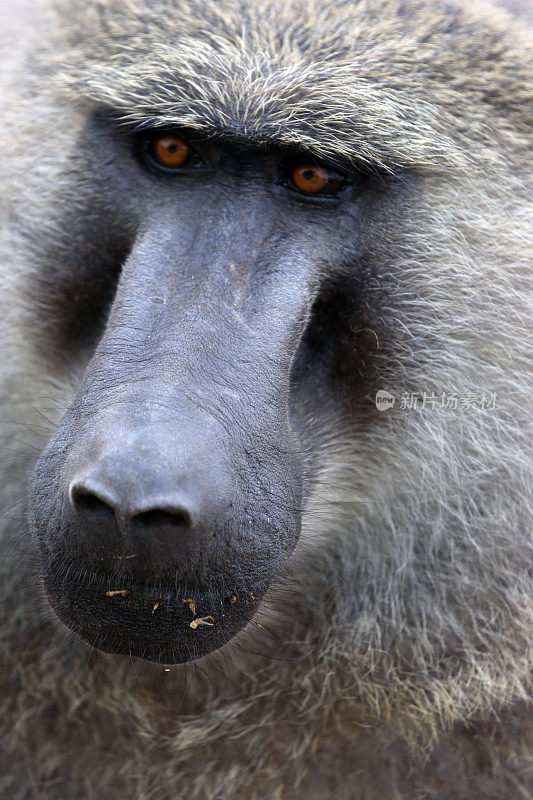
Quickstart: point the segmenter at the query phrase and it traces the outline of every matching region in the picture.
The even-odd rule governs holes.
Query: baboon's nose
[[[198,432],[194,435],[181,431],[178,442],[175,429],[171,439],[168,429],[121,432],[121,437],[105,439],[99,436],[80,446],[83,455],[78,459],[72,476],[64,475],[67,480],[71,528],[84,556],[111,569],[117,566],[116,559],[136,555],[136,570],[159,574],[171,566],[175,569],[200,553],[206,553],[211,546],[214,534],[227,506],[231,506],[231,484],[219,449],[210,446]]]
[[[203,534],[199,510],[195,507],[200,499],[185,489],[181,491],[154,492],[143,488],[142,474],[132,475],[130,470],[125,474],[117,467],[114,473],[100,467],[94,468],[89,474],[72,480],[69,493],[76,528],[84,543],[83,547],[95,564],[112,571],[120,564],[116,559],[133,558],[132,563],[124,564],[140,578],[164,572],[171,564],[175,568],[188,559],[199,547]]]
[[[145,526],[147,530],[151,528],[160,530],[162,526],[173,527],[176,532],[187,532],[193,528],[192,498],[188,497],[177,497],[176,494],[157,497],[143,494],[142,488],[138,486],[133,496],[117,479],[105,481],[97,472],[81,478],[75,479],[71,484],[69,491],[70,500],[77,513],[96,524],[105,517],[113,514],[118,528],[126,534],[134,522]]]

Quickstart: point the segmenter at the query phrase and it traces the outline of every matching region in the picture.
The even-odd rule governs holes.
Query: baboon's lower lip
[[[52,608],[63,623],[94,647],[109,653],[131,655],[162,663],[176,663],[195,660],[220,647],[238,633],[252,617],[259,604],[259,597],[255,592],[235,591],[222,596],[200,591],[185,593],[174,587],[159,587],[134,581],[68,582],[64,577],[58,581],[57,574],[53,577],[49,573],[45,578],[45,586]]]

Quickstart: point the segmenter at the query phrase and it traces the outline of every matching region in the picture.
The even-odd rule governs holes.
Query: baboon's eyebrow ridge
[[[231,124],[225,127],[218,127],[200,119],[194,127],[185,125],[182,120],[178,118],[161,123],[158,118],[142,116],[125,112],[121,109],[105,109],[96,113],[96,118],[100,118],[133,135],[139,135],[144,133],[159,134],[177,132],[192,142],[208,142],[239,154],[260,155],[274,154],[283,157],[287,160],[307,160],[324,164],[332,169],[347,173],[356,171],[370,173],[383,179],[394,177],[398,170],[383,166],[382,162],[377,163],[350,155],[326,152],[312,146],[305,147],[302,139],[294,132],[262,129],[260,134],[254,130],[243,129],[237,124]]]
[[[299,148],[315,154],[319,158],[339,158],[351,163],[391,172],[411,167],[421,171],[464,170],[469,168],[465,150],[446,133],[449,111],[420,100],[404,86],[391,86],[385,75],[374,75],[364,62],[345,64],[345,71],[318,65],[298,74],[282,63],[266,62],[255,68],[253,80],[244,65],[218,58],[215,67],[207,60],[199,66],[197,54],[181,57],[179,50],[167,48],[144,57],[138,64],[131,62],[131,53],[127,52],[88,65],[71,63],[49,78],[51,86],[69,94],[71,102],[93,102],[97,108],[112,108],[123,121],[142,126],[189,127],[207,135],[218,135],[254,145]],[[358,74],[348,82],[341,79],[347,71]]]

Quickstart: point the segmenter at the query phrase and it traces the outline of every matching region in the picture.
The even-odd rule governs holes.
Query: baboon
[[[526,772],[533,727],[528,711],[531,625],[530,456],[525,432],[529,415],[527,280],[530,210],[531,75],[526,31],[501,8],[448,0],[74,0],[51,7],[5,68],[2,141],[1,392],[2,457],[1,796],[13,800],[175,800],[375,800],[515,800],[531,796]]]

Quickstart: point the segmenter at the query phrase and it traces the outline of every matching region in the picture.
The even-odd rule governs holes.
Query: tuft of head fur
[[[46,43],[33,42],[6,90],[11,109],[1,141],[5,166],[0,301],[0,394],[2,446],[2,535],[1,713],[6,760],[0,779],[2,796],[13,798],[173,798],[308,798],[441,797],[436,764],[409,771],[404,754],[438,747],[459,774],[468,773],[466,757],[442,730],[497,713],[528,693],[532,623],[530,454],[526,435],[530,399],[527,308],[531,205],[527,168],[531,129],[531,69],[526,60],[527,38],[503,12],[485,4],[391,0],[328,2],[324,0],[182,0],[75,0],[53,10]],[[76,198],[66,190],[80,131],[91,112],[110,107],[127,123],[185,125],[206,132],[303,147],[317,154],[405,176],[404,202],[381,208],[369,257],[380,312],[369,327],[378,341],[372,378],[355,417],[341,412],[319,434],[320,478],[305,509],[302,538],[252,624],[217,654],[172,670],[97,653],[67,633],[53,618],[40,589],[37,558],[25,524],[26,486],[33,463],[72,397],[84,366],[36,344],[35,327],[42,301],[31,284],[46,254],[61,246],[61,223]],[[460,797],[527,797],[525,777],[492,744],[494,775],[473,780]],[[383,388],[398,398],[390,413],[377,412],[372,397]],[[511,741],[527,750],[525,722]],[[419,395],[417,409],[402,408],[401,396]],[[442,407],[442,394],[458,396],[457,408]],[[495,398],[494,408],[478,408],[482,394]]]

